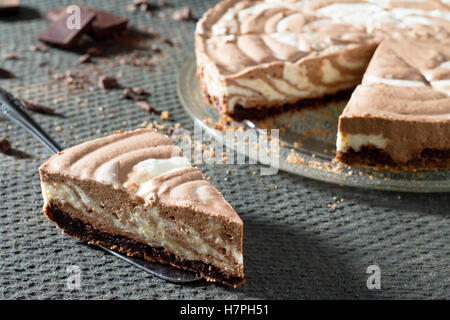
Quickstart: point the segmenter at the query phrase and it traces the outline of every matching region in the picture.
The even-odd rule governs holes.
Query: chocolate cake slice
[[[117,133],[72,147],[56,154],[40,167],[41,185],[45,203],[43,213],[66,233],[78,239],[87,241],[91,244],[99,244],[126,254],[151,261],[170,264],[179,268],[196,272],[206,279],[236,287],[244,282],[242,244],[244,223],[215,187],[204,178],[200,170],[191,166],[178,147],[166,136],[149,129],[141,129],[133,131]]]
[[[337,142],[337,159],[351,165],[363,165],[402,170],[419,169],[450,168],[450,42],[431,40],[417,42],[410,39],[396,39],[383,41],[376,51],[366,72],[361,85],[357,87],[340,117]]]

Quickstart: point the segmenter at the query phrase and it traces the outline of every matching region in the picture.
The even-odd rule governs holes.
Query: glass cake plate
[[[279,129],[279,151],[278,166],[281,170],[305,177],[335,184],[356,187],[392,191],[415,192],[450,192],[450,170],[395,172],[366,168],[355,168],[343,165],[333,160],[335,156],[335,147],[338,118],[347,101],[331,102],[318,108],[306,108],[296,111],[290,111],[263,121],[255,121],[233,122],[227,126],[232,125],[255,129],[259,132],[267,132],[263,129]],[[194,57],[190,57],[183,65],[179,73],[177,87],[180,100],[185,110],[194,120],[198,124],[217,141],[223,141],[229,147],[242,154],[242,148],[237,148],[236,143],[229,139],[225,139],[222,131],[215,129],[215,124],[219,122],[220,117],[212,106],[203,101],[196,76],[196,66]],[[260,157],[256,154],[246,151],[248,162],[270,165],[268,157]]]

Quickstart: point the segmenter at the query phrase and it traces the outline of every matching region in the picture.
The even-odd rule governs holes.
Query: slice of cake
[[[349,165],[363,165],[401,169],[429,169],[450,167],[450,42],[430,40],[416,41],[409,39],[383,41],[376,51],[362,82],[356,89],[339,119],[339,125],[337,143],[337,159]]]
[[[179,268],[196,272],[209,281],[214,281],[237,287],[244,282],[242,246],[243,234],[243,222],[214,186],[205,179],[199,169],[192,167],[179,148],[166,136],[149,129],[142,129],[134,131],[118,133],[74,146],[53,156],[40,167],[41,184],[45,202],[43,213],[66,233],[78,239],[101,245],[126,254],[151,261],[170,264]]]

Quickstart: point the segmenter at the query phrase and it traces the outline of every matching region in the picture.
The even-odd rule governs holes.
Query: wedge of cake
[[[397,39],[383,41],[376,51],[362,82],[356,89],[339,119],[337,146],[337,159],[351,165],[363,165],[401,169],[429,169],[450,167],[450,41],[423,40],[419,42],[409,39]]]
[[[168,137],[149,129],[141,129],[134,131],[117,133],[69,148],[53,156],[40,167],[42,192],[45,200],[43,213],[66,233],[78,239],[101,245],[126,254],[148,260],[170,264],[176,267],[196,272],[208,280],[233,286],[237,286],[244,282],[242,249],[243,231],[242,220],[213,185],[204,178],[200,170],[191,166],[189,161],[184,157],[180,148],[176,147]]]
[[[219,113],[226,114],[238,120],[260,118],[289,109],[324,103],[321,99],[342,98],[348,90],[352,90],[359,84],[376,47],[385,37],[397,34],[413,36],[419,41],[432,37],[440,41],[450,38],[450,7],[438,0],[408,1],[339,0],[291,1],[274,0],[260,1],[238,0],[225,0],[206,12],[198,24],[195,32],[197,71],[202,95],[206,101],[214,106]]]

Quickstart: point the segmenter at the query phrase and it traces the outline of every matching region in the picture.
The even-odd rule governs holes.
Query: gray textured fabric
[[[318,182],[282,172],[265,178],[251,174],[260,169],[255,165],[226,166],[199,165],[245,221],[244,247],[246,283],[237,290],[204,282],[187,285],[171,284],[136,269],[102,251],[93,249],[65,235],[40,214],[42,199],[37,168],[50,156],[49,152],[20,128],[0,117],[0,135],[10,138],[14,149],[9,155],[0,154],[0,299],[59,298],[64,299],[204,299],[261,298],[287,299],[322,298],[450,298],[450,269],[449,226],[450,198],[448,194],[399,194],[352,189]],[[118,100],[121,90],[103,92],[94,85],[95,90],[77,90],[70,92],[61,85],[51,84],[49,74],[63,72],[69,68],[76,69],[79,54],[51,48],[45,53],[28,51],[28,46],[38,43],[34,36],[46,26],[45,11],[70,1],[48,0],[20,0],[25,6],[18,17],[0,17],[0,55],[13,51],[20,52],[19,60],[1,60],[0,66],[16,72],[17,80],[0,80],[1,86],[24,98],[54,107],[64,118],[32,114],[62,146],[69,146],[119,129],[124,130],[136,128],[143,120],[151,121],[158,118],[141,110],[128,100]],[[180,122],[184,128],[191,129],[193,124],[178,102],[175,78],[185,57],[192,54],[195,22],[178,22],[156,15],[150,16],[141,13],[129,14],[124,10],[128,1],[92,0],[85,3],[129,17],[132,25],[140,30],[150,26],[176,42],[174,47],[161,44],[164,53],[159,64],[151,71],[128,65],[113,65],[105,69],[108,62],[93,64],[111,75],[124,74],[119,80],[123,86],[140,86],[152,93],[149,103],[160,110],[169,110],[172,123]],[[369,265],[378,265],[381,270],[381,290],[369,290],[365,284],[369,275],[366,271]],[[68,276],[67,267],[75,264],[81,268],[81,290],[69,290],[66,285]],[[172,1],[174,8],[188,2],[197,18],[215,2],[210,1]],[[173,8],[160,11],[170,16]],[[336,203],[336,209],[329,208]]]

